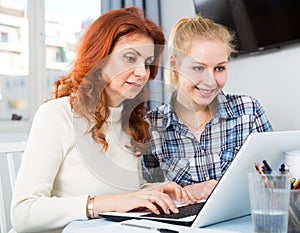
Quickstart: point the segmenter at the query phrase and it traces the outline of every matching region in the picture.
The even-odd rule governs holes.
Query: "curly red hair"
[[[105,135],[101,130],[109,115],[109,109],[107,103],[107,96],[105,90],[105,82],[101,78],[101,63],[110,54],[118,40],[123,37],[135,34],[142,34],[152,39],[155,45],[155,52],[154,50],[155,59],[150,68],[150,79],[154,79],[158,71],[158,65],[160,61],[165,43],[165,38],[161,28],[145,16],[143,11],[135,7],[129,7],[120,9],[113,10],[101,16],[94,22],[89,27],[81,39],[78,45],[78,53],[73,65],[74,65],[70,73],[62,77],[54,83],[54,98],[59,98],[65,96],[70,96],[70,101],[72,108],[77,113],[84,117],[91,123],[91,119],[93,119],[93,126],[91,129],[92,136],[95,141],[103,145],[103,149],[106,150],[108,146]],[[132,147],[135,152],[140,151],[142,147],[138,146],[150,141],[149,124],[144,119],[146,112],[146,102],[149,97],[145,88],[133,100],[125,100],[122,115],[123,120],[122,125],[123,129],[131,135],[132,139]]]

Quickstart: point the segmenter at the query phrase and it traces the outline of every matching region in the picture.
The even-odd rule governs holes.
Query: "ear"
[[[173,54],[170,58],[170,66],[171,70],[175,70],[176,68],[176,58]]]
[[[172,55],[170,58],[170,66],[171,76],[170,74],[171,79],[174,79],[176,84],[177,81],[178,79],[178,73],[176,69],[176,56]]]

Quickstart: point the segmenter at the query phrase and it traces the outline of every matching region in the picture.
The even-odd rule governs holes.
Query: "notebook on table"
[[[271,167],[276,171],[284,161],[284,151],[300,150],[300,130],[296,131],[280,131],[256,133],[250,134],[227,170],[220,180],[211,194],[206,201],[204,201],[184,207],[188,209],[198,207],[198,209],[191,216],[185,217],[178,217],[183,211],[179,206],[179,214],[175,214],[158,216],[146,211],[121,213],[119,212],[111,212],[99,213],[100,216],[113,221],[121,221],[131,219],[149,219],[169,223],[188,226],[195,228],[201,227],[236,218],[251,214],[247,177],[249,172],[257,172],[254,165],[256,163],[262,163],[263,159],[267,161]]]

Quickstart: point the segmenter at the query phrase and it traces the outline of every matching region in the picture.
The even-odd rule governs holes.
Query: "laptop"
[[[256,163],[262,164],[262,160],[266,160],[273,170],[277,171],[282,163],[284,163],[284,151],[300,150],[300,130],[294,131],[281,131],[254,133],[250,134],[227,170],[224,174],[207,200],[183,207],[179,207],[179,213],[183,212],[180,208],[195,208],[197,204],[198,211],[191,216],[174,219],[167,215],[157,216],[144,211],[136,212],[132,211],[127,213],[111,212],[99,213],[99,216],[112,221],[121,221],[131,219],[147,219],[197,228],[206,226],[220,222],[248,215],[251,213],[248,186],[248,173],[253,173],[257,172],[254,165]]]

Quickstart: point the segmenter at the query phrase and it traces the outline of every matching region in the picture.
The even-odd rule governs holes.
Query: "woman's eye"
[[[125,54],[124,57],[125,58],[127,62],[132,63],[133,63],[137,60],[135,56],[132,54]]]
[[[192,68],[196,71],[203,71],[204,69],[204,67],[202,66],[195,66]]]
[[[154,59],[152,57],[151,59],[147,59],[145,62],[145,67],[150,67],[152,64]]]
[[[221,72],[225,70],[226,68],[222,66],[218,67],[217,67],[214,69],[218,72]]]

